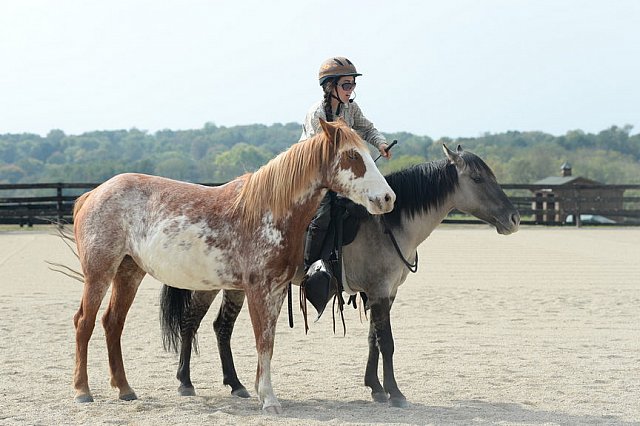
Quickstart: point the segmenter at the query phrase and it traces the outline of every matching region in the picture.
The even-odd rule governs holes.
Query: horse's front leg
[[[393,363],[394,343],[392,333],[390,318],[390,314],[391,302],[390,298],[384,297],[379,299],[369,300],[371,313],[371,325],[369,338],[370,350],[366,373],[365,374],[365,383],[372,388],[372,395],[373,399],[380,402],[385,395],[380,393],[380,384],[377,377],[377,363],[378,357],[376,352],[379,350],[382,355],[383,365],[383,392],[388,393],[390,406],[402,407],[406,406],[406,398],[399,389],[395,377]],[[372,351],[374,344],[377,350],[373,351]]]
[[[281,406],[274,393],[272,388],[270,367],[273,351],[277,319],[286,294],[287,287],[283,284],[277,287],[272,287],[267,282],[250,283],[246,288],[246,294],[249,311],[254,331],[258,361],[256,376],[255,388],[259,398],[263,405],[263,410],[268,413],[275,414],[280,414],[282,410]]]
[[[378,378],[378,365],[380,353],[377,341],[377,336],[373,320],[371,318],[368,337],[368,344],[369,350],[364,382],[366,386],[370,387],[372,399],[376,402],[388,402],[388,396]]]
[[[250,395],[243,384],[239,381],[234,364],[230,342],[235,322],[243,306],[245,295],[243,291],[239,290],[223,290],[223,300],[217,317],[213,325],[217,340],[218,350],[222,366],[223,374],[223,384],[230,386],[232,395],[248,399]]]

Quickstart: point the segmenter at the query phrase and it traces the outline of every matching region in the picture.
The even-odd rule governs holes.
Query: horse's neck
[[[453,208],[452,198],[450,195],[440,207],[433,207],[428,211],[423,211],[412,216],[402,214],[400,225],[392,226],[391,230],[399,241],[403,242],[407,251],[415,251],[417,247],[429,237],[432,232],[446,217]]]
[[[292,200],[289,217],[283,224],[285,231],[293,235],[295,235],[306,230],[317,211],[323,198],[327,194],[327,189],[318,185],[311,188],[307,192]],[[301,227],[303,231],[299,231]]]

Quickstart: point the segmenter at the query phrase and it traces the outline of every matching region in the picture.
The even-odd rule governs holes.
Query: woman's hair
[[[324,93],[323,105],[327,121],[334,121],[331,103],[332,96],[337,84],[339,77],[334,77],[326,79],[322,86]]]

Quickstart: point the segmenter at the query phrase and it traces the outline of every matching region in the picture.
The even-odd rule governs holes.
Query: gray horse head
[[[464,152],[459,145],[455,153],[443,144],[443,149],[451,165],[456,167],[458,178],[458,188],[453,195],[453,199],[456,209],[476,217],[496,227],[498,233],[508,235],[518,230],[520,219],[519,213],[509,200],[498,183],[492,171],[481,158],[469,152]]]

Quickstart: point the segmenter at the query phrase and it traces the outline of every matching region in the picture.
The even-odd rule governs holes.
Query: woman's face
[[[337,88],[338,96],[343,103],[348,103],[350,97],[356,85],[355,81],[355,77],[351,76],[344,76],[339,79],[337,84]]]

